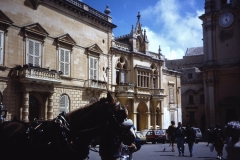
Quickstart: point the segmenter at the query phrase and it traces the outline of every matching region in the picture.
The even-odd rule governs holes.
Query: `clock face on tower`
[[[226,12],[222,14],[219,18],[219,25],[222,27],[228,27],[233,23],[234,19],[234,18],[233,14],[229,12]]]

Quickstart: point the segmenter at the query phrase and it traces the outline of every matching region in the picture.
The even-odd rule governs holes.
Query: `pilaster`
[[[22,116],[22,120],[25,122],[29,122],[29,92],[27,91],[26,90],[23,94],[23,101]]]

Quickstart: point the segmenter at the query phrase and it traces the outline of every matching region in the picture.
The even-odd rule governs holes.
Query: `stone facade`
[[[188,48],[185,55],[182,59],[170,60],[166,60],[166,67],[171,70],[177,71],[181,73],[181,87],[182,121],[184,126],[187,122],[191,122],[193,126],[201,128],[204,132],[206,124],[205,120],[205,108],[206,110],[204,103],[204,90],[203,75],[202,71],[204,62],[203,59],[204,55],[203,51],[203,47],[195,47],[191,48]]]
[[[160,47],[158,53],[148,51],[148,43],[150,43],[147,38],[147,33],[141,29],[140,17],[140,13],[138,13],[136,26],[133,25],[130,33],[113,39],[111,50],[112,67],[112,86],[115,91],[115,95],[122,104],[128,108],[130,117],[133,121],[138,130],[141,130],[160,127],[166,129],[169,125],[171,120],[175,120],[177,122],[182,120],[181,109],[181,94],[179,94],[180,82],[180,75],[178,72],[167,70],[164,66],[164,56],[162,55]]]
[[[6,119],[10,120],[16,117],[26,122],[34,120],[34,118],[48,120],[55,118],[62,111],[68,112],[77,108],[96,101],[105,96],[108,89],[124,105],[129,109],[130,116],[139,130],[160,127],[165,129],[169,125],[171,120],[181,121],[181,109],[180,96],[177,92],[180,85],[180,76],[178,72],[173,72],[163,68],[164,60],[162,53],[155,53],[148,51],[148,42],[146,38],[146,32],[142,33],[140,25],[140,14],[136,30],[133,29],[131,38],[127,40],[131,45],[124,43],[118,38],[113,37],[112,31],[117,26],[111,22],[110,10],[108,8],[102,13],[92,8],[86,4],[75,0],[47,0],[43,1],[31,0],[11,0],[1,2],[0,9],[0,79],[1,102],[8,111]],[[171,90],[171,104],[169,98],[169,90]]]

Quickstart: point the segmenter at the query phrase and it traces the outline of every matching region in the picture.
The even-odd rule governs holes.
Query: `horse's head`
[[[107,103],[104,105],[107,105],[108,111],[108,127],[109,125],[111,130],[117,132],[115,131],[119,130],[119,128],[124,120],[125,118],[126,120],[127,115],[126,111],[124,107],[122,107],[120,102],[115,100],[114,99],[110,93],[108,91],[107,98]]]

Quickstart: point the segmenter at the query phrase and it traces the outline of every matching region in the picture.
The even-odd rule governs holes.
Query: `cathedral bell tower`
[[[214,123],[219,123],[223,126],[228,122],[232,120],[240,120],[240,109],[236,106],[240,106],[240,86],[240,44],[239,46],[240,38],[240,0],[205,0],[205,13],[199,17],[202,21],[203,33],[204,61],[205,66],[203,70],[203,75],[205,95],[205,107],[206,121],[207,127],[214,127]],[[230,113],[235,113],[235,116],[230,116]]]

